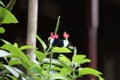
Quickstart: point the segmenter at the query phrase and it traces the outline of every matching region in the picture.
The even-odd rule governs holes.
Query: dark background
[[[47,39],[52,31],[54,31],[55,26],[57,21],[57,17],[61,15],[60,26],[58,33],[61,35],[65,31],[69,33],[70,35],[70,39],[69,39],[72,44],[77,47],[78,51],[78,53],[86,54],[87,56],[88,52],[88,28],[86,25],[86,19],[87,21],[86,12],[87,8],[85,7],[87,6],[86,3],[87,0],[62,0],[39,0],[39,4],[38,23],[38,35],[45,41],[47,41]],[[119,64],[120,56],[119,57],[120,49],[120,1],[118,0],[99,0],[99,18],[98,37],[98,68],[103,74],[106,79],[107,80],[120,80],[120,62]],[[0,36],[6,40],[13,42],[17,42],[21,45],[24,45],[26,40],[27,22],[27,6],[28,0],[17,0],[17,2],[14,8],[13,8],[12,12],[17,18],[19,22],[18,24],[14,24],[4,25],[5,29],[6,29],[6,33]],[[6,0],[6,2],[7,4],[7,0]]]

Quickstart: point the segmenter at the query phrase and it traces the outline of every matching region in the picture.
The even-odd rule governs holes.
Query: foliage
[[[38,63],[34,63],[30,62],[28,55],[24,52],[24,50],[33,48],[34,47],[26,45],[19,47],[17,43],[12,44],[4,40],[2,41],[6,43],[4,44],[0,47],[3,50],[0,50],[0,57],[2,57],[7,61],[7,65],[3,65],[3,67],[7,69],[14,77],[15,78],[21,77],[22,79],[23,80],[33,80],[31,79],[38,80],[72,80],[77,80],[75,79],[83,76],[86,75],[91,75],[91,74],[98,77],[99,79],[100,80],[105,80],[101,77],[102,73],[92,68],[88,67],[82,67],[82,63],[83,64],[90,62],[90,59],[87,58],[86,55],[81,54],[77,54],[77,50],[76,47],[70,46],[70,49],[66,47],[62,47],[54,46],[51,44],[47,45],[37,34],[36,37],[41,44],[43,49],[43,51],[39,51],[38,49],[34,48],[34,53],[36,55],[37,59],[36,62]],[[28,74],[26,74],[20,70],[16,67],[15,66],[17,65],[21,65],[27,70]],[[66,55],[65,57],[65,53],[69,53],[71,54],[73,53],[72,59],[69,59]],[[53,58],[53,55],[59,53],[59,56],[57,58]]]
[[[37,58],[37,63],[31,63],[27,55],[25,55],[24,50],[26,49],[33,48],[30,46],[26,46],[18,47],[17,43],[13,44],[7,42],[2,46],[1,47],[2,50],[0,50],[0,57],[3,57],[8,63],[7,65],[3,65],[6,69],[10,71],[16,78],[20,77],[20,76],[26,80],[32,79],[37,80],[54,80],[58,79],[63,80],[76,80],[76,78],[81,77],[85,75],[91,75],[91,74],[98,77],[99,79],[100,80],[105,80],[101,77],[102,73],[92,68],[88,67],[83,67],[80,65],[90,62],[90,59],[86,58],[86,55],[81,54],[77,54],[77,50],[76,47],[73,47],[73,52],[74,52],[71,60],[66,56],[63,54],[65,53],[63,52],[72,54],[70,50],[68,48],[64,47],[53,47],[50,45],[48,46],[52,49],[55,49],[53,50],[48,50],[49,48],[48,49],[44,48],[46,50],[44,50],[45,52],[40,51],[37,49],[34,50],[34,52]],[[28,71],[29,75],[29,76],[15,67],[14,66],[17,65],[21,65]],[[53,55],[57,53],[61,53],[62,50],[62,54],[59,55],[58,58],[53,58]],[[41,38],[40,42],[44,45],[43,47],[47,46],[43,41]],[[46,57],[49,55],[50,55],[50,57]],[[5,50],[7,51],[4,51]]]
[[[0,58],[3,58],[6,62],[7,63],[1,62],[0,63],[0,79],[10,80],[10,79],[14,80],[18,80],[19,77],[22,80],[76,80],[76,79],[84,76],[85,75],[93,75],[97,77],[98,77],[99,80],[104,80],[104,78],[102,78],[102,73],[99,71],[95,69],[88,67],[84,67],[81,65],[91,62],[90,60],[86,55],[80,54],[77,53],[77,49],[76,47],[67,45],[63,46],[59,46],[56,44],[52,44],[54,43],[50,41],[58,40],[59,39],[59,35],[57,33],[60,21],[60,15],[58,18],[58,22],[57,22],[54,34],[52,32],[48,40],[49,44],[48,45],[37,35],[35,35],[37,39],[40,43],[42,47],[43,51],[41,51],[37,48],[27,45],[20,46],[16,43],[13,44],[7,41],[2,39],[2,40],[4,43],[0,48]],[[8,10],[4,7],[0,7],[0,26],[3,24],[14,23],[18,23],[18,22],[15,16]],[[34,54],[35,54],[37,59],[36,60],[35,59],[36,63],[32,62],[31,61],[25,51],[29,49],[34,49]],[[65,39],[62,39],[62,41],[68,42],[69,40],[68,41],[69,33],[68,35],[65,31],[64,36]],[[18,68],[18,66],[22,66],[27,71],[22,71],[22,70]],[[2,33],[4,32],[4,28],[2,26],[0,29],[0,33]],[[70,58],[65,55],[67,54],[71,54],[73,55],[70,60]],[[0,5],[5,6],[1,1],[0,0]],[[55,57],[53,56],[57,54],[59,55]]]
[[[9,7],[14,6],[12,5],[5,7],[4,3],[1,1],[0,0],[0,5],[3,5],[1,6],[0,6],[0,33],[4,33],[5,31],[3,27],[1,27],[2,24],[7,24],[14,23],[18,23],[18,21],[14,15],[9,11],[10,10],[6,8]]]

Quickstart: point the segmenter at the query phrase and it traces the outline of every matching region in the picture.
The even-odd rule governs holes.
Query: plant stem
[[[49,72],[48,80],[50,80],[50,75],[52,63],[53,54],[50,50],[50,60],[49,65],[49,69],[48,74]],[[51,49],[52,49],[52,48],[51,47]]]
[[[76,76],[75,72],[77,67],[73,61],[72,62],[72,66],[71,67],[73,68],[71,68],[73,72],[72,75],[72,80],[76,80]],[[73,47],[73,54],[74,52],[73,56],[75,56],[77,54],[77,50],[76,47]]]
[[[74,55],[73,55],[74,57],[77,53],[77,51],[76,47],[73,47],[74,51],[73,50]]]
[[[76,67],[73,63],[72,68],[72,72],[73,70],[72,75],[72,80],[76,80],[76,74],[75,73]]]
[[[73,75],[72,80],[76,80],[75,70],[73,70]]]
[[[46,52],[48,56],[48,54],[51,50],[52,46],[53,45],[49,45],[49,46]]]
[[[56,35],[58,31],[60,20],[60,16],[58,16],[57,22],[54,34]]]

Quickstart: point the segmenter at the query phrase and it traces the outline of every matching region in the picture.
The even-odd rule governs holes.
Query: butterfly
[[[60,35],[54,34],[53,35],[53,31],[50,36],[49,42],[53,47],[57,46],[55,47],[66,47],[70,44],[68,39],[69,35],[69,33],[68,35],[65,31],[63,35],[64,39],[60,39],[59,36]]]

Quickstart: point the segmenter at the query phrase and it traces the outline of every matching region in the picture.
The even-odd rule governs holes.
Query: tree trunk
[[[29,45],[35,47],[36,47],[36,39],[35,34],[37,34],[37,29],[38,15],[38,0],[29,0],[28,3],[28,20],[27,33],[27,45]],[[36,57],[33,52],[33,49],[28,50],[27,52],[29,55],[31,62],[35,62],[36,61]]]
[[[88,40],[89,43],[88,44],[89,51],[88,49],[89,55],[89,59],[90,57],[91,63],[88,65],[91,67],[97,69],[97,31],[99,24],[99,18],[98,13],[99,9],[98,11],[99,7],[98,9],[99,0],[87,0],[87,13],[86,11],[87,15],[86,14],[87,18],[87,21],[86,21],[88,29],[89,42]],[[97,80],[97,77],[91,75],[89,78],[89,80]]]

